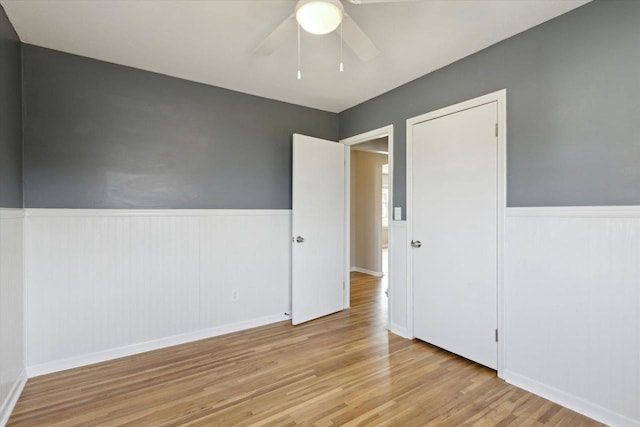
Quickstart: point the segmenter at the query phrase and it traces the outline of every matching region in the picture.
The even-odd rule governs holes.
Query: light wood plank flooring
[[[9,426],[135,426],[312,425],[325,426],[338,425],[453,426],[468,425],[491,426],[594,426],[600,424],[541,398],[511,386],[496,377],[495,372],[422,342],[400,338],[385,331],[385,299],[381,280],[355,272],[352,277],[352,309],[295,327],[285,322],[63,372],[30,379],[9,422]]]

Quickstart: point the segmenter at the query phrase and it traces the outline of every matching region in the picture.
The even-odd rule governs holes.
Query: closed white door
[[[293,139],[292,249],[292,321],[294,325],[336,312],[343,309],[345,246],[345,149],[343,145],[335,142],[294,134]]]
[[[498,171],[497,154],[497,101],[412,125],[412,176],[412,261],[414,332],[415,337],[492,368],[497,369],[497,228]]]

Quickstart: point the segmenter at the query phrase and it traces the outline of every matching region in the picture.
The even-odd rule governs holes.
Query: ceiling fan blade
[[[364,32],[355,22],[351,17],[345,14],[345,19],[343,19],[343,24],[342,37],[344,41],[356,54],[362,61],[367,61],[372,59],[379,54],[379,50]]]
[[[254,51],[255,54],[265,56],[271,55],[282,43],[287,36],[291,33],[293,33],[296,27],[296,22],[295,17],[293,14],[288,17],[270,34],[258,45]]]

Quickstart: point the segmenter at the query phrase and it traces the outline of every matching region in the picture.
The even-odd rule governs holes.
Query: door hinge
[[[343,281],[343,290],[345,290],[345,281]]]
[[[495,135],[497,138],[498,134],[498,123],[496,123],[495,126]]]
[[[499,336],[498,329],[495,329],[495,341],[498,342],[499,340]]]

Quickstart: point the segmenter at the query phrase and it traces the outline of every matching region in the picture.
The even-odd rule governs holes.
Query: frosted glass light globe
[[[300,0],[296,6],[296,19],[302,28],[306,31],[313,34],[320,35],[327,34],[335,30],[341,22],[343,18],[343,8],[342,3],[338,0]]]

